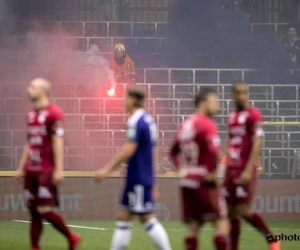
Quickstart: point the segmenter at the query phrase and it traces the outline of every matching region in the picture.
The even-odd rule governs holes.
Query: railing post
[[[65,150],[66,154],[64,158],[65,158],[65,163],[67,170],[69,168],[68,163],[69,156],[69,152],[68,147],[65,147]]]
[[[268,173],[269,171],[268,175],[270,179],[271,177],[271,167],[272,169],[271,162],[271,150],[268,150]]]
[[[195,77],[196,79],[195,73],[195,69],[193,69],[192,73],[193,71],[193,84],[196,84],[196,80]]]
[[[111,36],[110,35],[110,22],[107,22],[106,25],[106,29],[107,37]]]
[[[82,99],[78,98],[78,114],[81,114],[81,100]]]
[[[89,49],[90,45],[90,38],[88,36],[86,42],[87,40],[87,49]]]
[[[87,23],[83,22],[83,37],[87,36],[86,35],[86,24]]]
[[[217,84],[220,84],[220,70],[218,68],[217,73]]]
[[[134,26],[132,21],[130,24],[130,33],[132,38],[134,34],[133,29]]]

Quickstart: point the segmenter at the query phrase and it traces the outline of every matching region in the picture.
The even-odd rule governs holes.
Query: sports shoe
[[[280,250],[280,241],[275,242],[269,243],[269,250]]]
[[[72,232],[71,235],[70,244],[70,246],[69,250],[78,250],[79,248],[80,243],[81,241],[81,237],[75,233]]]

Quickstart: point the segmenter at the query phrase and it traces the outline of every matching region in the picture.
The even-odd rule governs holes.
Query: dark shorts
[[[136,185],[129,185],[125,186],[124,192],[123,192],[120,204],[120,209],[129,211],[133,214],[145,214],[152,213],[154,210],[154,205],[152,197],[152,187],[150,186],[146,186],[138,184]]]
[[[182,217],[183,221],[188,222],[192,220],[201,221],[207,221],[214,220],[220,218],[225,218],[227,215],[227,208],[225,200],[221,193],[221,189],[217,188],[200,187],[196,189],[185,187],[181,187],[182,201]]]
[[[58,197],[57,190],[56,186],[52,184],[52,172],[29,171],[27,171],[25,175],[24,187],[25,195],[26,202],[28,207],[31,208],[38,206],[58,206]]]
[[[227,169],[225,177],[224,187],[223,194],[225,197],[228,205],[251,205],[253,198],[256,185],[256,179],[257,181],[256,173],[254,174],[252,179],[248,185],[242,186],[237,184],[238,181],[243,169]]]

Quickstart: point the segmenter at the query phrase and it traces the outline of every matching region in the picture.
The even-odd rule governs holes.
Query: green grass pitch
[[[80,249],[85,250],[90,250],[109,249],[114,227],[114,222],[110,221],[68,221],[68,225],[73,225],[81,227],[91,227],[94,229],[86,228],[71,228],[81,235],[83,240]],[[25,250],[30,249],[28,234],[29,223],[25,223],[10,221],[0,221],[0,250]],[[244,223],[240,243],[240,250],[259,250],[268,249],[264,237],[249,226],[248,224]],[[66,240],[56,231],[49,225],[45,225],[41,243],[42,250],[67,250],[67,245]],[[139,222],[135,222],[133,226],[133,235],[131,244],[127,250],[155,250]],[[182,250],[183,246],[182,241],[185,230],[184,224],[178,222],[162,222],[167,230],[169,235],[173,250]],[[271,221],[269,224],[275,234],[279,234],[283,233],[287,235],[294,234],[300,235],[300,225],[299,221]],[[211,225],[207,223],[200,234],[201,240],[201,249],[208,250],[213,250],[212,241],[213,232]],[[282,250],[296,250],[300,249],[300,241],[287,242],[282,242]],[[103,228],[107,230],[99,230],[95,228]]]

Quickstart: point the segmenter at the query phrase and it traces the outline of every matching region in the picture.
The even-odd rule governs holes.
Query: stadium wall
[[[118,177],[113,178],[109,178],[100,184],[96,184],[91,178],[67,178],[61,188],[59,211],[69,220],[114,220],[118,201],[123,183],[123,179]],[[300,215],[300,190],[296,187],[300,187],[300,179],[292,180],[259,180],[256,194],[253,205],[254,210],[260,212],[268,220],[298,220]],[[23,196],[22,186],[13,186],[10,177],[0,177],[0,220],[28,220],[29,218]],[[159,178],[157,180],[160,190],[160,197],[156,211],[157,216],[162,220],[180,220],[180,215],[178,181],[176,178]]]

